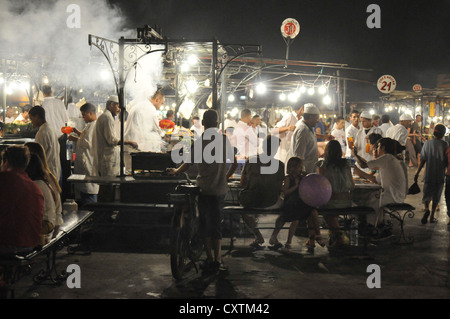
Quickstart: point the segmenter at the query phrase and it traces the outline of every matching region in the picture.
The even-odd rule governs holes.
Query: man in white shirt
[[[29,116],[33,126],[38,127],[39,129],[35,137],[35,142],[41,144],[45,152],[47,159],[48,165],[50,170],[55,176],[58,181],[60,181],[61,175],[60,149],[60,145],[58,141],[58,137],[54,131],[46,121],[46,112],[44,108],[40,106],[36,106],[31,108],[29,112]]]
[[[97,118],[92,138],[92,149],[94,150],[93,157],[94,176],[116,176],[120,174],[120,147],[121,141],[115,129],[115,118],[120,112],[119,101],[117,96],[112,96],[107,99],[105,111]],[[98,199],[102,201],[114,201],[113,188],[109,185],[101,185],[99,189]],[[124,145],[130,145],[135,148],[139,147],[137,143],[130,141],[124,141]]]
[[[6,117],[4,123],[7,124],[13,123],[15,120],[14,114],[14,110],[10,107],[9,106],[6,110]]]
[[[304,110],[304,106],[299,104],[294,107],[291,113],[285,115],[276,125],[272,130],[272,134],[279,137],[280,141],[280,145],[277,153],[274,158],[280,160],[286,165],[288,160],[291,156],[290,152],[292,136],[295,129],[295,124],[301,119]]]
[[[418,166],[417,158],[414,146],[409,138],[408,140],[409,134],[409,130],[412,124],[413,118],[410,114],[405,113],[400,116],[399,120],[400,122],[396,125],[390,128],[386,132],[386,137],[396,140],[403,146],[405,146],[406,150],[413,165],[411,166]]]
[[[345,135],[347,140],[346,157],[350,157],[351,155],[351,150],[354,146],[356,136],[360,130],[360,125],[359,123],[360,119],[360,115],[359,111],[355,110],[353,110],[350,117],[351,125],[346,128]]]
[[[141,151],[150,152],[161,152],[162,138],[164,135],[159,125],[158,111],[165,102],[165,95],[160,91],[156,91],[150,99],[139,101],[137,100],[129,112],[124,128],[124,139],[133,141],[137,143]]]
[[[97,118],[96,113],[96,107],[90,103],[85,103],[79,110],[86,124],[82,132],[75,128],[73,129],[74,133],[79,136],[69,135],[68,139],[77,143],[77,151],[74,166],[74,173],[90,176],[94,176],[93,160],[92,137]],[[75,186],[75,190],[79,192],[81,197],[82,205],[91,202],[97,202],[97,196],[99,189],[98,184],[90,183],[77,183]]]
[[[258,142],[257,136],[250,125],[250,123],[252,118],[250,110],[246,109],[241,111],[241,119],[238,123],[234,131],[234,135],[236,142],[236,146],[239,153],[238,158],[247,158],[251,156],[257,155],[258,149],[257,150]]]
[[[69,119],[68,113],[66,108],[64,104],[61,100],[57,99],[52,96],[52,90],[51,86],[45,85],[42,89],[43,94],[44,98],[42,105],[46,112],[46,120],[48,124],[53,130],[57,134],[58,138],[62,136],[61,128],[65,126]]]
[[[361,125],[362,127],[354,139],[355,145],[356,150],[357,148],[357,153],[367,161],[373,160],[373,154],[370,149],[370,143],[368,137],[370,134],[375,133],[382,135],[382,132],[380,128],[373,126],[372,122],[372,118],[371,114],[367,111],[363,111],[360,116],[361,120]],[[371,171],[367,168],[366,171],[368,173]]]
[[[336,120],[336,125],[331,134],[334,138],[336,140],[340,143],[342,149],[343,155],[344,157],[346,150],[347,145],[344,128],[345,126],[345,119],[342,117],[338,117]]]
[[[314,104],[308,103],[304,107],[303,119],[297,122],[295,131],[292,136],[291,150],[290,151],[292,155],[298,157],[303,160],[306,171],[307,174],[316,172],[316,164],[318,160],[318,151],[316,134],[314,128],[317,124],[319,119],[320,111]]]
[[[406,145],[408,137],[408,130],[411,126],[411,121],[412,123],[413,119],[411,115],[405,113],[400,116],[399,120],[400,122],[396,125],[389,128],[386,132],[386,137],[388,137],[398,141],[400,144],[406,147]]]
[[[390,120],[390,116],[387,114],[383,114],[381,118],[381,122],[380,129],[381,129],[383,133],[382,136],[385,137],[386,137],[386,134],[387,130],[393,126],[392,122]]]

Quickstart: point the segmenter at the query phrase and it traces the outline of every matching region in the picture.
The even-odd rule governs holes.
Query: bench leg
[[[389,215],[391,219],[396,219],[399,223],[400,230],[400,234],[397,239],[393,241],[394,243],[399,244],[412,244],[414,241],[414,237],[410,236],[406,237],[405,235],[404,228],[404,222],[406,217],[413,218],[415,214],[414,213],[414,212],[410,210],[402,212],[395,210],[393,211],[387,210],[385,208],[384,212]]]
[[[46,259],[46,268],[42,270],[36,275],[35,275],[33,279],[35,283],[40,284],[47,280],[48,280],[53,284],[59,284],[66,280],[68,275],[65,270],[60,273],[57,272],[55,259],[56,260],[57,249],[53,249],[49,252],[47,252]]]

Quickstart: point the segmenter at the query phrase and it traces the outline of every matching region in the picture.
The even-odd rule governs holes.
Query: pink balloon
[[[311,173],[302,179],[299,185],[299,189],[298,190],[300,198],[308,205],[312,207],[319,207],[327,204],[331,197],[332,191],[332,187],[330,183],[326,177],[322,175],[314,173]]]

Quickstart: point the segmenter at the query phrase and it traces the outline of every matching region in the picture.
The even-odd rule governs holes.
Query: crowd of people
[[[204,151],[212,140],[204,138],[206,132],[213,130],[222,137],[223,146],[228,150],[219,161],[187,161],[176,169],[170,169],[168,174],[178,174],[195,165],[198,171],[197,183],[201,190],[199,204],[202,230],[207,248],[206,269],[217,270],[221,265],[221,211],[227,188],[227,182],[238,166],[238,159],[245,160],[240,179],[241,188],[240,200],[241,206],[262,209],[282,209],[269,240],[270,248],[290,250],[294,233],[300,221],[306,222],[309,231],[306,246],[313,250],[316,242],[321,246],[327,245],[320,232],[317,209],[304,202],[298,194],[299,183],[307,175],[313,173],[325,176],[332,186],[331,198],[325,208],[341,208],[353,205],[352,192],[355,188],[354,177],[358,176],[382,186],[381,197],[374,207],[377,212],[373,227],[383,227],[382,206],[391,203],[403,203],[408,192],[407,167],[417,167],[416,182],[421,171],[425,167],[423,198],[425,210],[421,223],[436,223],[435,213],[445,184],[450,185],[449,147],[443,139],[446,129],[441,123],[434,126],[433,139],[427,141],[422,134],[420,114],[415,119],[409,114],[401,114],[398,124],[392,125],[388,115],[372,116],[369,112],[353,110],[347,119],[338,116],[334,124],[322,125],[319,108],[309,103],[304,105],[297,105],[271,128],[261,121],[261,116],[246,109],[241,111],[239,121],[228,118],[220,126],[218,113],[211,109],[204,112],[202,119],[194,116],[191,131],[194,137],[189,154],[194,157],[195,149]],[[63,102],[53,97],[50,87],[45,87],[43,105],[30,108],[24,116],[38,129],[34,142],[21,146],[9,146],[2,154],[0,186],[0,211],[7,213],[0,215],[0,249],[18,251],[30,249],[47,241],[62,222],[61,193],[62,171],[61,158],[66,155],[61,149],[64,138],[77,144],[77,152],[74,164],[74,173],[90,176],[116,176],[120,174],[120,149],[121,141],[116,119],[121,111],[117,95],[107,98],[104,112],[97,118],[96,107],[90,103],[84,103],[78,110],[86,125],[81,129],[74,127],[70,135],[60,132],[68,120],[68,112]],[[164,133],[175,128],[173,111],[169,111],[163,119],[158,118],[158,112],[166,100],[162,91],[157,91],[147,101],[130,103],[124,125],[124,144],[134,150],[161,151]],[[81,204],[98,201],[112,201],[113,191],[109,185],[81,184],[74,186],[81,197]],[[340,231],[337,217],[324,216],[330,230],[329,244],[335,246],[349,243],[344,232]],[[257,217],[243,214],[243,220],[256,237],[251,247],[260,248],[265,240],[257,228]],[[285,223],[290,223],[288,238],[283,246],[277,236]],[[450,200],[450,192],[446,186],[446,199]],[[12,222],[16,225],[14,229],[9,227]]]

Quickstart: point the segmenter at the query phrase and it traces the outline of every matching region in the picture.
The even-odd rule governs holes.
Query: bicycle
[[[174,213],[172,218],[170,236],[170,260],[172,276],[177,280],[181,280],[188,271],[191,265],[195,268],[196,272],[198,272],[197,264],[204,250],[204,242],[199,233],[199,216],[197,204],[197,199],[199,192],[199,187],[191,183],[188,178],[188,184],[180,185],[176,188],[176,193],[169,194],[169,201],[174,204]]]

